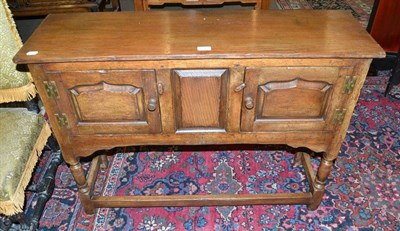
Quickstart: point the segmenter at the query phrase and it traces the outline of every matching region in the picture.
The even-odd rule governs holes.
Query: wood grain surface
[[[341,58],[348,57],[357,58],[382,57],[386,54],[365,31],[349,12],[337,11],[276,11],[272,10],[264,11],[243,10],[215,11],[189,11],[166,11],[91,13],[65,14],[49,15],[34,33],[14,59],[16,63],[32,63],[55,62],[86,61],[139,60],[172,59],[234,58],[320,57]],[[209,46],[211,51],[198,51],[198,46]],[[37,55],[26,55],[30,51],[38,51]]]

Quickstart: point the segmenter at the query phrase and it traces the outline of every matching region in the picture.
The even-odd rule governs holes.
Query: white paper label
[[[210,46],[197,46],[197,51],[211,51],[212,49],[212,47]]]
[[[25,54],[28,56],[33,56],[38,54],[38,51],[29,51]]]

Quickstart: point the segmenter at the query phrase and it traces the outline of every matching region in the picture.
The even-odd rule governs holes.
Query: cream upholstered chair
[[[11,223],[17,214],[23,214],[25,190],[31,178],[33,170],[44,147],[51,134],[49,126],[41,114],[27,110],[27,108],[4,107],[10,102],[28,101],[34,98],[36,94],[36,90],[29,73],[17,71],[16,66],[12,61],[12,58],[22,45],[13,20],[7,4],[5,0],[0,0],[0,43],[1,47],[0,52],[0,211],[1,217],[0,230],[7,229],[7,225],[11,225]],[[36,227],[27,229],[36,229]]]
[[[36,90],[29,73],[16,71],[16,65],[12,63],[12,58],[22,45],[22,43],[17,32],[16,28],[7,4],[4,0],[1,0],[0,19],[0,42],[1,46],[0,53],[0,63],[1,61],[0,72],[1,76],[0,83],[0,102],[3,103],[17,101],[24,101],[32,99],[36,94]]]

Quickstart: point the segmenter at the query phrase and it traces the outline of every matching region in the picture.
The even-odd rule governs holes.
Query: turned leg
[[[294,161],[294,165],[292,166],[297,167],[302,165],[302,157],[303,153],[301,152],[296,152],[295,155]]]
[[[104,150],[104,154],[100,155],[99,158],[100,165],[100,169],[103,171],[107,170],[108,166],[109,166],[109,162],[107,157],[110,155],[113,155],[113,150],[111,149],[109,150]]]
[[[263,10],[267,10],[270,9],[270,0],[261,0],[261,7],[259,7]]]
[[[78,157],[73,163],[69,163],[71,172],[77,184],[79,191],[79,198],[83,204],[84,210],[87,214],[93,214],[95,213],[95,209],[91,200],[90,190],[85,175],[85,173],[80,162]]]
[[[400,50],[397,54],[396,61],[396,63],[392,70],[392,74],[389,79],[384,95],[387,96],[388,93],[390,92],[394,85],[399,84],[400,82]]]
[[[120,0],[111,0],[112,4],[112,7],[113,11],[121,11],[120,2]]]
[[[321,202],[324,194],[326,180],[331,170],[333,164],[333,160],[331,160],[327,159],[325,155],[324,156],[321,161],[313,186],[312,191],[313,196],[311,200],[311,203],[307,206],[311,210],[316,210]]]
[[[100,155],[100,166],[101,170],[105,171],[108,167],[109,163],[108,162],[107,156],[105,153],[104,155]]]
[[[145,9],[143,2],[144,1],[146,0],[134,0],[134,10],[137,11],[144,11]]]

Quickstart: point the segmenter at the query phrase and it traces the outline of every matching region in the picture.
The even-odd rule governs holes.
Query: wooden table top
[[[341,11],[293,10],[224,10],[204,11],[184,10],[179,11],[117,12],[82,13],[49,15],[41,24],[14,58],[15,63],[34,63],[57,62],[134,60],[198,59],[213,58],[349,58],[373,58],[382,57],[386,54],[381,48],[352,16],[349,12]]]

